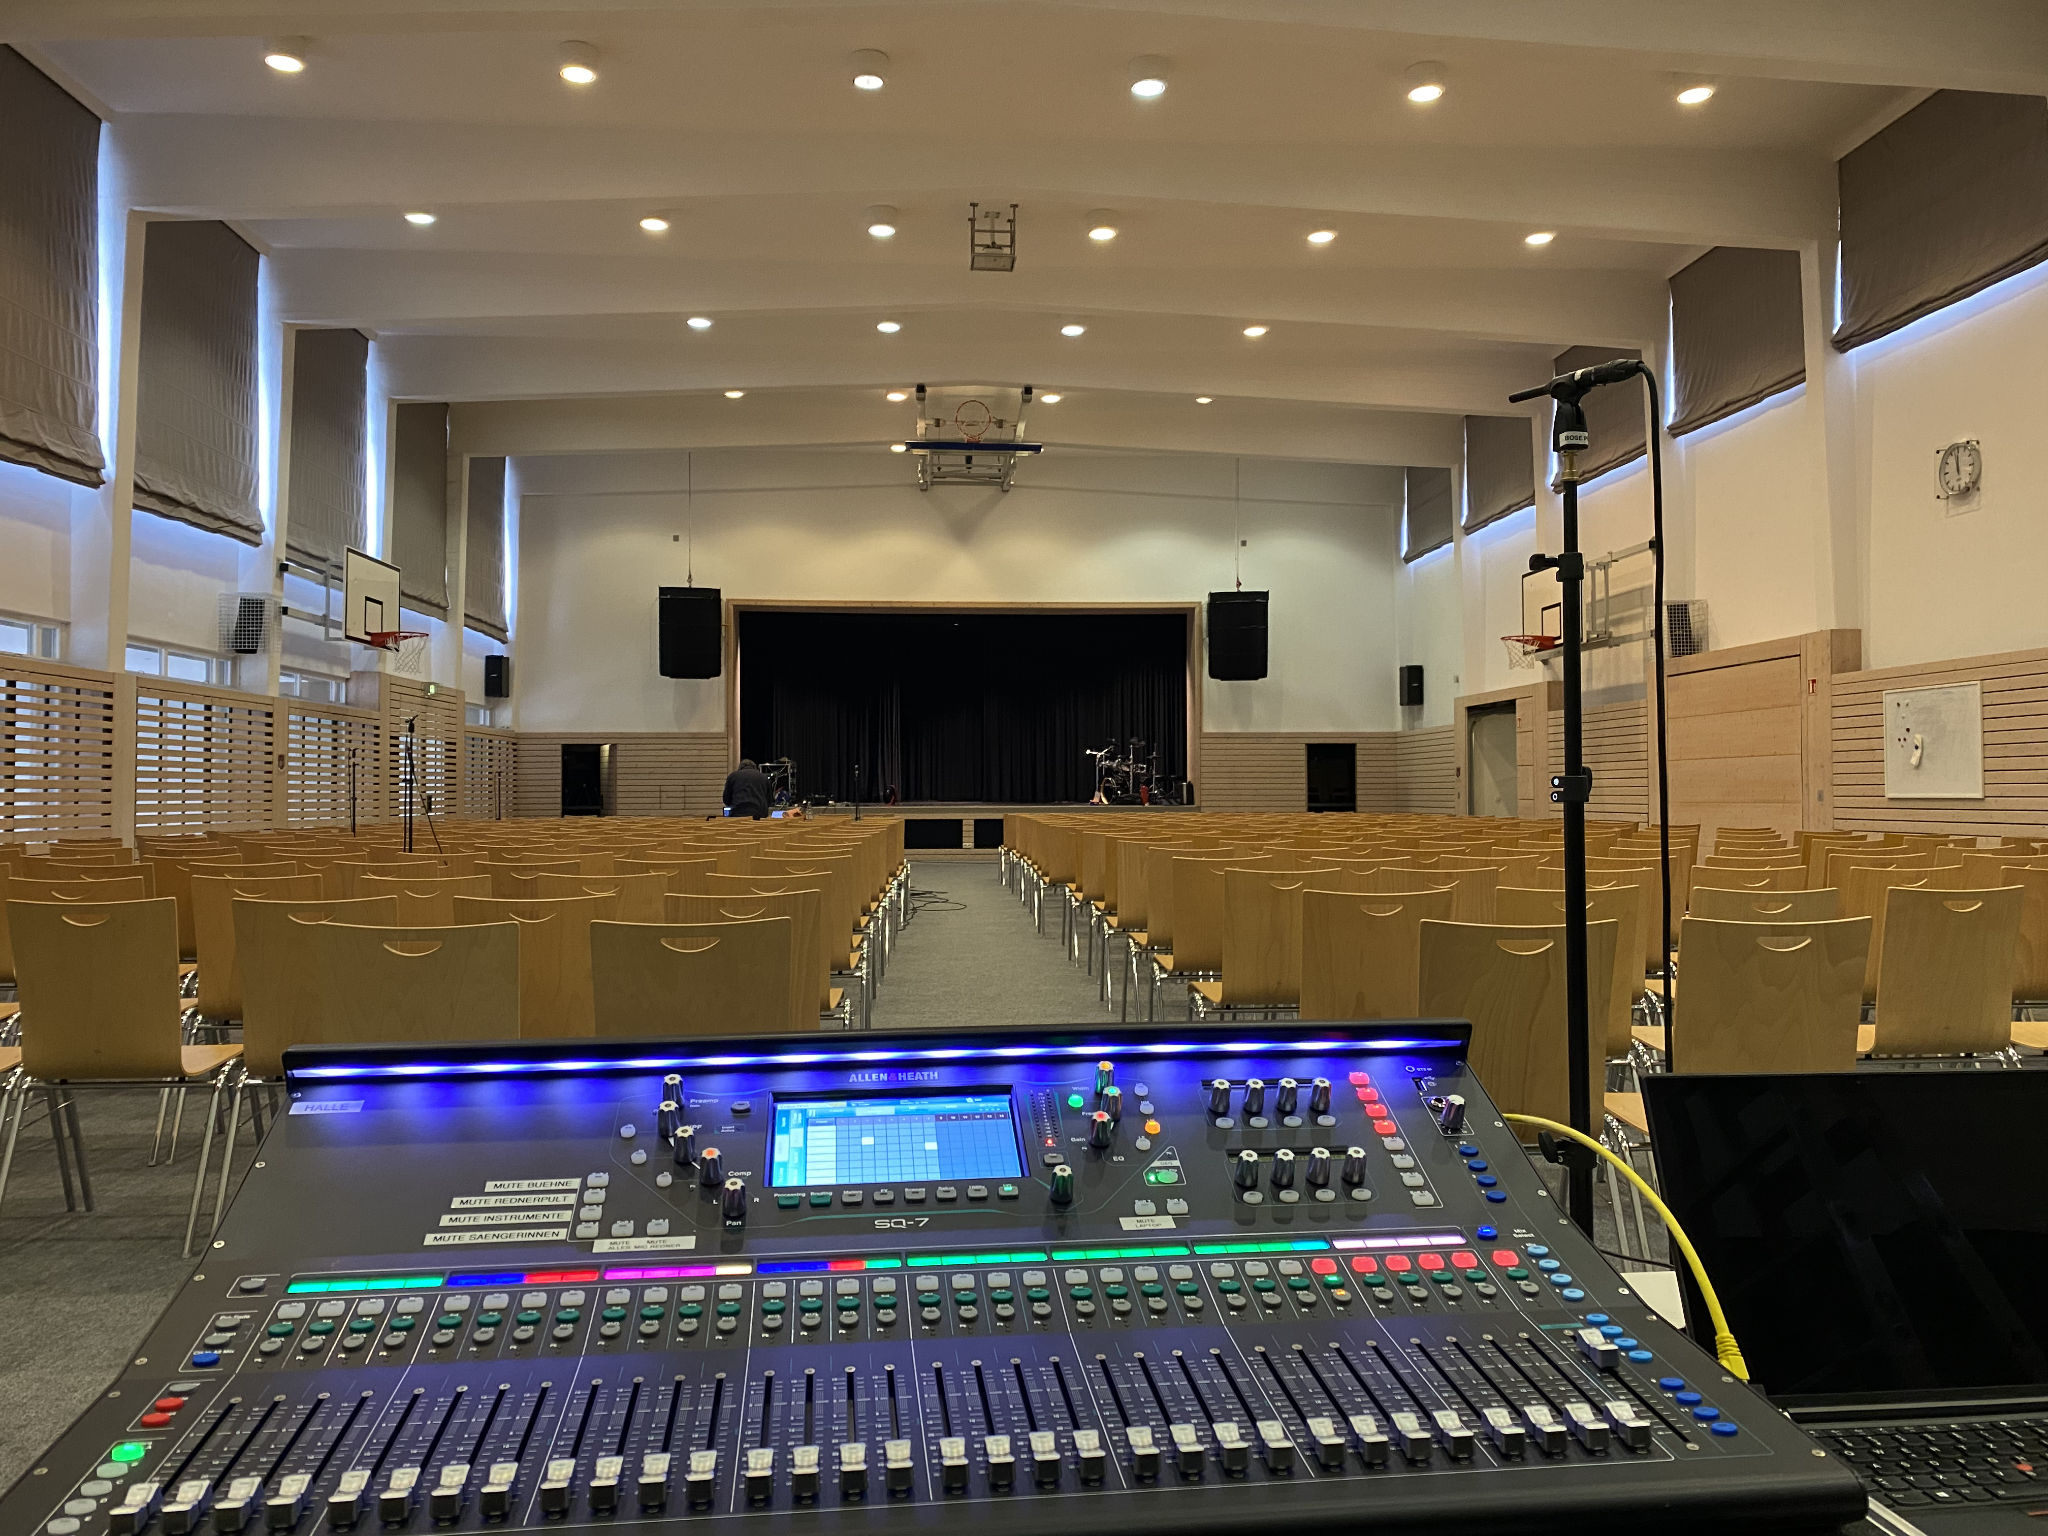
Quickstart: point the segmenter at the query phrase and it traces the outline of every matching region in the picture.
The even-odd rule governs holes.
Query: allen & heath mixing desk
[[[323,1531],[1191,1531],[1353,1527],[1381,1532],[1695,1528],[1836,1531],[1864,1510],[1853,1476],[1647,1307],[1569,1223],[1464,1063],[1467,1025],[1429,1021],[578,1042],[291,1053],[287,1098],[206,1257],[119,1378],[0,1502],[0,1531],[44,1536]]]

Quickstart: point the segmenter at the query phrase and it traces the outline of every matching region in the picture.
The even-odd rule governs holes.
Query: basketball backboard
[[[347,639],[362,644],[372,644],[372,635],[393,633],[401,628],[399,586],[400,568],[350,547],[344,554],[344,631]]]
[[[1521,582],[1522,616],[1520,633],[1562,638],[1562,606],[1561,589],[1554,569],[1547,568],[1524,573]]]

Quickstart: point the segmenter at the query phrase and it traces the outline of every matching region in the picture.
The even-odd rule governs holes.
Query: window
[[[465,704],[466,722],[469,726],[487,728],[492,725],[492,711],[490,707],[473,704]]]
[[[63,627],[58,624],[20,617],[0,615],[0,653],[38,657],[44,659],[61,659]]]
[[[286,669],[279,673],[279,691],[281,695],[317,702],[340,704],[346,702],[347,680],[341,677]]]
[[[218,657],[144,642],[129,644],[125,650],[125,666],[128,671],[199,684],[212,684],[218,675],[225,680],[230,664]]]
[[[127,671],[157,675],[161,675],[163,659],[161,650],[156,647],[128,645],[125,655],[125,666]]]

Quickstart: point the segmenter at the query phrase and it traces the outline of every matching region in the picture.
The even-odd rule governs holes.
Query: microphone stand
[[[852,819],[857,823],[861,818],[860,806],[861,796],[861,764],[856,762],[854,769],[852,792]]]

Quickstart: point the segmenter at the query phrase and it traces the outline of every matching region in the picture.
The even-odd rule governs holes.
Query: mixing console
[[[1855,1478],[1647,1308],[1569,1224],[1464,1063],[1466,1025],[1414,1023],[566,1043],[288,1055],[289,1112],[278,1117],[208,1256],[113,1387],[0,1503],[0,1532],[133,1533],[649,1528],[1047,1530],[1123,1522],[1200,1531],[1367,1520],[1376,1531],[1728,1527],[1833,1531],[1863,1511]]]

